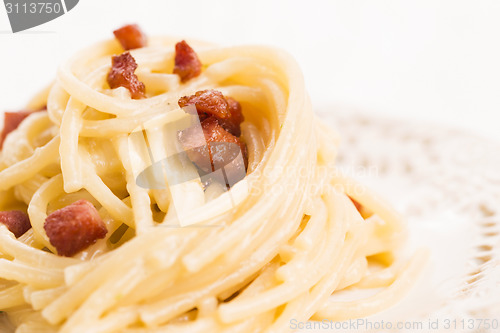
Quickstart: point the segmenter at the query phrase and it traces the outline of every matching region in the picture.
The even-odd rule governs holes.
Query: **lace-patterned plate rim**
[[[319,117],[339,132],[341,137],[338,160],[339,168],[349,175],[377,191],[407,217],[409,229],[408,252],[422,247],[430,249],[431,255],[430,263],[415,286],[405,298],[395,306],[381,313],[367,318],[375,321],[386,320],[418,320],[422,322],[434,319],[463,320],[472,319],[495,319],[500,321],[500,144],[467,131],[430,123],[376,116],[357,110],[324,107],[315,110]],[[475,326],[481,332],[488,331]]]

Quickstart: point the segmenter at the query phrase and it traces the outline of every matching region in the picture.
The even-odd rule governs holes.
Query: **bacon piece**
[[[9,133],[15,130],[19,126],[22,121],[34,112],[45,111],[45,108],[40,110],[25,110],[14,112],[4,112],[4,127],[0,137],[0,149],[3,148],[3,144],[5,139]]]
[[[31,224],[29,218],[27,214],[21,211],[15,210],[11,211],[0,211],[0,223],[2,223],[14,234],[16,238],[18,238],[31,228]]]
[[[205,114],[216,116],[218,119],[222,119],[229,118],[231,114],[229,108],[228,102],[221,92],[214,90],[205,90],[197,92],[193,95],[181,97],[178,102],[179,106],[183,107],[191,105],[195,105],[201,120],[205,120],[202,118],[207,118]]]
[[[70,257],[94,243],[99,239],[104,238],[107,233],[107,229],[93,204],[86,200],[79,200],[61,209],[55,211],[48,216],[45,221],[44,228],[51,243],[56,249],[59,255]]]
[[[186,152],[190,160],[198,166],[204,173],[209,173],[224,167],[226,173],[229,179],[235,180],[238,174],[245,174],[248,161],[246,145],[240,139],[223,129],[219,124],[216,118],[212,116],[201,122],[202,133],[198,127],[192,127],[179,132],[179,140]],[[242,152],[243,160],[243,164],[237,157]]]
[[[145,86],[138,78],[134,73],[138,66],[135,60],[129,52],[126,52],[118,56],[113,56],[112,61],[112,67],[107,77],[107,81],[111,89],[114,89],[120,87],[124,87],[129,90],[133,99],[139,99],[145,97]]]
[[[175,65],[172,73],[179,75],[180,76],[182,83],[201,74],[202,68],[202,64],[194,50],[189,46],[185,40],[181,40],[183,41],[177,43],[175,47],[176,52],[175,55]]]
[[[114,31],[113,32],[116,38],[120,43],[125,50],[135,49],[137,48],[141,48],[147,45],[147,39],[145,34],[141,30],[137,24],[130,24],[122,27]]]
[[[352,202],[357,210],[364,219],[366,219],[373,215],[373,213],[356,200],[349,196],[349,198]]]
[[[178,102],[179,106],[183,107],[191,105],[195,105],[201,122],[211,115],[215,116],[218,120],[219,124],[228,132],[238,137],[241,135],[240,125],[244,120],[240,103],[231,97],[226,97],[220,92],[216,90],[205,90],[197,92],[193,95],[181,97]]]
[[[218,119],[219,124],[227,131],[232,134],[238,137],[241,135],[241,130],[240,125],[244,120],[240,103],[234,99],[230,97],[225,97],[227,101],[230,115],[227,119]]]

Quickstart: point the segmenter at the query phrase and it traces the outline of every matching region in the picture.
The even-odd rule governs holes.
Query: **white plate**
[[[465,132],[422,123],[380,118],[344,110],[323,108],[316,113],[340,132],[342,138],[338,163],[345,172],[377,191],[407,217],[410,238],[406,248],[410,250],[426,246],[431,252],[430,262],[416,285],[402,301],[393,307],[376,315],[367,318],[355,329],[341,331],[380,331],[382,320],[386,323],[386,331],[395,332],[398,325],[408,325],[403,331],[428,332],[500,332],[500,145]],[[337,329],[304,330],[304,332],[315,332],[340,331]],[[392,323],[392,328],[388,329],[387,322]],[[368,329],[371,323],[374,329]]]

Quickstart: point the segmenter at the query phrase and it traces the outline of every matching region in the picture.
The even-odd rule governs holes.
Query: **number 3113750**
[[[58,14],[62,12],[62,7],[60,3],[43,3],[45,2],[22,3],[24,4],[6,2],[5,5],[8,14],[14,13],[17,14],[39,14],[43,13],[47,14],[51,14],[53,13]]]

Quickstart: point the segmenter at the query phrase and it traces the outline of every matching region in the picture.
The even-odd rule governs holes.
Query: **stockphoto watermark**
[[[142,124],[128,135],[129,159],[137,185],[148,190],[165,190],[168,194],[170,203],[169,212],[169,221],[182,227],[188,226],[209,220],[212,215],[220,215],[220,210],[213,211],[204,207],[206,191],[214,192],[218,203],[217,207],[224,207],[229,212],[235,208],[249,193],[248,185],[245,179],[246,167],[242,149],[238,144],[231,142],[208,142],[196,110],[196,106],[192,105],[179,109],[166,111]]]
[[[26,30],[40,25],[55,19],[63,15],[74,8],[78,4],[79,0],[3,0],[12,31],[14,33]]]
[[[283,166],[279,164],[252,171],[252,179],[265,180],[256,182],[248,182],[245,156],[241,146],[233,142],[217,142],[210,136],[217,135],[201,125],[195,105],[178,109],[165,110],[139,126],[128,135],[128,149],[130,165],[137,185],[145,189],[162,191],[167,195],[169,203],[169,213],[166,225],[184,227],[210,220],[211,214],[206,212],[213,212],[213,216],[221,215],[220,209],[215,210],[205,205],[211,192],[211,200],[217,200],[217,208],[224,207],[223,212],[231,213],[248,195],[257,196],[265,194],[281,197],[296,194],[312,197],[322,195],[330,191],[348,192],[358,196],[366,190],[363,186],[354,184],[350,185],[337,184],[332,180],[343,176],[333,165],[317,165],[316,161],[306,160],[302,163]],[[357,167],[349,171],[351,175],[378,177],[378,169],[374,167]],[[343,186],[353,186],[347,189]]]
[[[294,319],[290,320],[289,326],[290,330],[305,331],[309,330],[314,331],[392,331],[420,331],[424,332],[441,331],[457,332],[470,331],[479,331],[490,332],[497,331],[500,327],[500,314],[498,318],[464,318],[460,319],[454,318],[431,318],[424,320],[390,321],[388,320],[372,320],[364,318],[341,321],[335,321],[328,319],[324,319],[320,321],[301,321]]]

